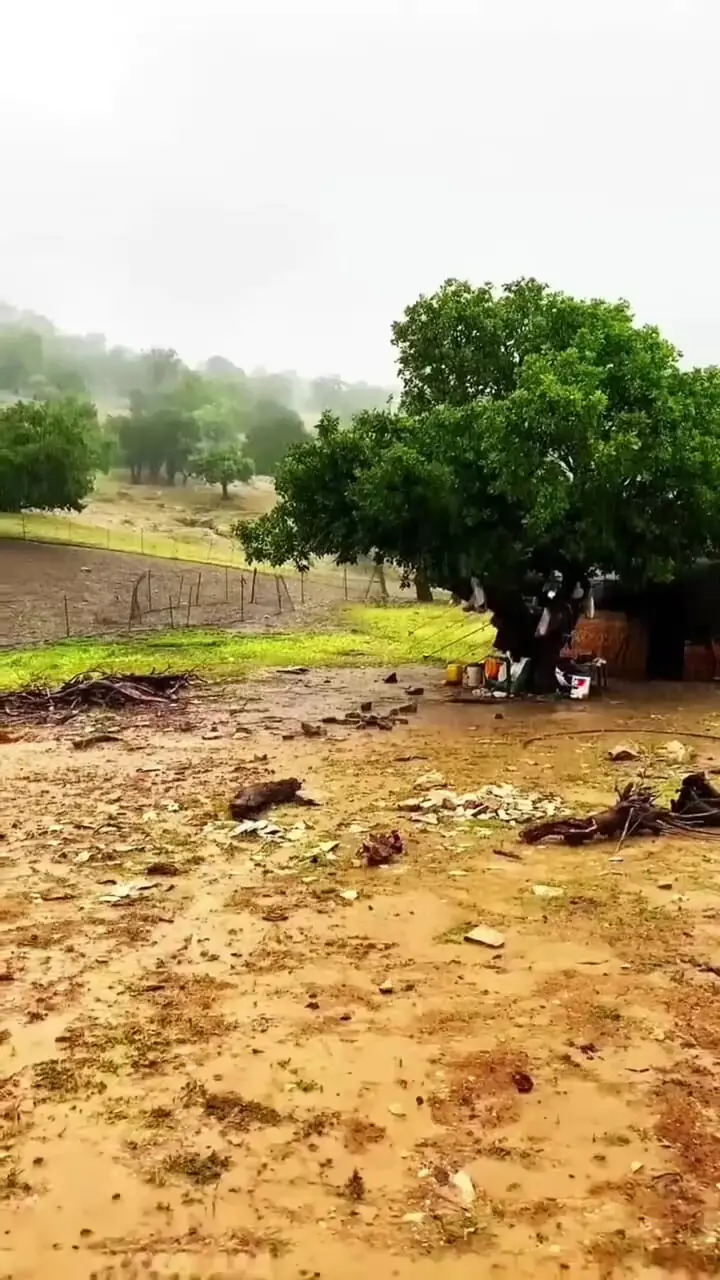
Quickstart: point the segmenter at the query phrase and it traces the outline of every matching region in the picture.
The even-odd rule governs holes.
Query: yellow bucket
[[[464,671],[463,665],[459,663],[449,663],[446,669],[446,684],[451,685],[459,685],[462,683]]]

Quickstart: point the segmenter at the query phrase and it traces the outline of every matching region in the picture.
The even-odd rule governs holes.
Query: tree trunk
[[[221,481],[222,493],[222,499],[226,501],[229,497],[228,488],[228,481]]]
[[[426,571],[423,569],[416,569],[414,578],[416,593],[416,598],[418,602],[429,603],[433,602],[433,597],[432,592]]]

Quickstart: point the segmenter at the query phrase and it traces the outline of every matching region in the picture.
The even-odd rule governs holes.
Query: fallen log
[[[664,834],[720,836],[713,828],[720,828],[720,793],[709,783],[704,773],[685,776],[670,809],[658,806],[650,791],[631,782],[620,792],[615,805],[597,813],[577,818],[561,818],[526,825],[520,832],[520,839],[529,844],[535,844],[549,838],[556,838],[568,845],[576,846],[597,838],[616,839],[621,843],[631,835],[659,835]]]

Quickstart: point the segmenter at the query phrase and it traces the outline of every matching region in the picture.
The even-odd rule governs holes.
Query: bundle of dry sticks
[[[556,837],[569,845],[579,845],[597,837],[622,841],[632,835],[697,835],[720,837],[720,793],[708,780],[704,773],[694,773],[684,778],[678,792],[669,809],[658,805],[651,792],[640,784],[630,783],[619,793],[617,803],[610,808],[583,818],[563,818],[526,825],[520,833],[520,839],[533,845],[549,837]]]
[[[192,673],[135,675],[114,675],[94,672],[77,676],[55,689],[36,686],[0,696],[0,720],[13,721],[48,719],[55,717],[66,719],[80,711],[92,708],[119,709],[130,706],[162,705],[175,700],[193,679]]]

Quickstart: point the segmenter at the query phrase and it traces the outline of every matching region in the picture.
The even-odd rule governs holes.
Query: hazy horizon
[[[172,346],[193,365],[219,352],[246,368],[258,366],[386,383],[395,377],[389,325],[419,293],[435,290],[448,275],[498,283],[531,274],[573,294],[628,298],[641,321],[656,322],[692,363],[720,363],[720,266],[713,251],[720,192],[711,149],[718,96],[712,72],[720,17],[709,0],[606,0],[602,5],[566,0],[341,0],[175,1],[29,0],[5,14],[6,54],[0,86],[0,158],[6,189],[0,238],[3,264],[0,295],[17,306],[45,314],[62,330],[105,333],[111,342],[135,347]]]

